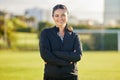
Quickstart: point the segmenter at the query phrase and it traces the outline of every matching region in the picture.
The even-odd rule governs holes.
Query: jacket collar
[[[55,26],[53,28],[57,33],[59,30],[59,28]]]
[[[55,26],[52,28],[57,32],[59,32],[59,28]],[[64,31],[65,29],[65,32],[68,31],[67,26],[66,24]]]
[[[63,41],[64,44],[68,39],[69,37],[70,39],[71,31],[70,33],[66,27],[65,28],[65,33]],[[59,41],[61,42],[61,40],[59,36],[57,34],[59,30],[59,28],[55,26],[54,26],[52,30],[54,30],[52,32]]]

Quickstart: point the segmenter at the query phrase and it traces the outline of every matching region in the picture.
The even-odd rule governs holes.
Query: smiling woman
[[[44,80],[78,80],[78,77],[77,62],[81,59],[82,51],[80,44],[80,42],[77,34],[72,31],[73,30],[69,28],[67,24],[68,18],[68,11],[66,6],[61,4],[57,4],[57,5],[53,7],[52,17],[55,23],[55,26],[51,28],[45,29],[41,32],[40,43],[40,54],[45,63],[44,76]]]

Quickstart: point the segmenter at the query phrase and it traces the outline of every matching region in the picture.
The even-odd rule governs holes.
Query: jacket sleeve
[[[40,54],[43,60],[48,63],[51,64],[61,66],[69,65],[70,63],[67,61],[63,61],[65,60],[60,59],[53,54],[50,50],[51,50],[49,41],[47,37],[46,30],[43,30],[41,33],[39,44],[40,48]]]
[[[75,38],[74,47],[74,51],[70,52],[64,51],[54,51],[53,53],[57,56],[64,59],[69,61],[72,62],[76,62],[80,60],[81,60],[82,52],[82,46],[80,45],[80,41],[78,35],[76,35]]]

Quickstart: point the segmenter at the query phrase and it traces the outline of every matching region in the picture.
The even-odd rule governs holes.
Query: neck
[[[64,28],[66,27],[59,27],[59,32],[64,32]]]
[[[60,25],[62,26],[57,25],[58,29],[59,27],[59,32],[64,32],[64,30],[66,25]]]

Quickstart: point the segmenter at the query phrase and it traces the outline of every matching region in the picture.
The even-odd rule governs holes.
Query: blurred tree
[[[1,16],[0,17],[0,38],[1,38],[5,39],[3,40],[6,41],[8,47],[10,48],[11,46],[12,41],[16,40],[15,39],[13,34],[14,30],[14,26],[13,22],[9,19],[5,19],[5,16],[3,15]],[[6,36],[5,37],[5,35],[6,35]]]
[[[4,21],[4,17],[2,16],[0,16],[0,39],[4,34],[4,27],[3,29]]]
[[[14,24],[15,28],[15,30],[23,28],[27,28],[27,26],[26,22],[16,17],[15,17],[11,19]]]
[[[93,29],[93,26],[88,25],[84,24],[77,24],[79,25],[74,25],[73,28],[78,29]]]
[[[38,37],[40,37],[41,31],[46,28],[52,27],[54,25],[52,23],[48,22],[39,22],[38,27]]]
[[[9,18],[8,20],[7,18],[6,23],[4,26],[4,29],[6,26],[7,30],[6,28],[7,36],[7,42],[8,48],[11,48],[12,46],[12,42],[15,42],[16,39],[14,33],[14,29],[15,27],[13,23]]]
[[[34,22],[36,21],[36,18],[32,16],[25,19],[27,20],[25,21]]]

